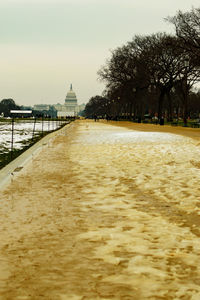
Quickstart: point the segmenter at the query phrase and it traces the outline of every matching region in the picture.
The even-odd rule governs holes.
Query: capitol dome
[[[72,88],[72,84],[71,83],[70,89],[67,94],[67,95],[65,99],[65,104],[70,104],[77,105],[77,98],[75,93]]]
[[[70,89],[68,92],[66,96],[64,105],[59,104],[55,105],[55,107],[57,111],[57,116],[61,118],[72,117],[78,116],[77,115],[79,111],[80,111],[76,95],[72,88],[72,84],[70,85]]]

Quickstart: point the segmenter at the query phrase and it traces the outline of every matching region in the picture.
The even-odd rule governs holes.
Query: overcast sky
[[[0,100],[4,98],[13,98],[18,104],[31,105],[38,103],[63,103],[71,83],[80,103],[87,102],[91,97],[102,93],[104,85],[97,80],[97,72],[101,66],[105,64],[106,59],[110,57],[110,50],[127,42],[136,34],[150,34],[160,31],[173,32],[173,27],[164,21],[164,17],[175,15],[178,10],[187,11],[194,7],[199,7],[199,0],[33,0],[0,0]]]

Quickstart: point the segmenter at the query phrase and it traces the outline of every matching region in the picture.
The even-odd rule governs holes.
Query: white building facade
[[[57,111],[57,116],[60,117],[73,117],[77,116],[78,112],[79,112],[79,108],[77,98],[75,93],[72,88],[72,84],[71,83],[70,89],[67,94],[66,96],[64,105],[57,103],[59,104],[54,105],[54,106]]]
[[[34,110],[44,112],[49,115],[53,117],[65,118],[68,117],[76,117],[79,113],[85,109],[85,104],[78,105],[78,101],[75,92],[73,91],[72,84],[70,85],[70,89],[67,94],[65,100],[64,104],[62,104],[58,103],[53,105],[45,104],[40,104],[34,105]],[[53,109],[54,110],[56,115],[55,117],[52,113]]]

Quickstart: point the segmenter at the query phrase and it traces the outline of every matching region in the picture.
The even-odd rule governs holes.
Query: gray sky
[[[80,103],[87,102],[90,97],[103,93],[104,85],[97,80],[97,72],[101,66],[105,64],[106,59],[110,57],[110,50],[127,42],[136,34],[150,34],[160,31],[173,32],[173,27],[167,23],[163,19],[169,15],[174,16],[178,10],[187,11],[194,7],[199,7],[199,0],[98,0],[0,0],[0,100],[4,98],[12,98],[19,104],[31,105],[38,103],[63,103],[71,83]]]

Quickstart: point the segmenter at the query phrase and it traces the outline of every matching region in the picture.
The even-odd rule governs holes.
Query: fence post
[[[14,117],[12,117],[11,128],[12,132],[11,139],[11,161],[13,157],[13,150],[14,136]]]
[[[33,129],[32,135],[32,139],[33,141],[35,130],[36,122],[36,118],[35,116]]]
[[[42,114],[42,137],[43,135],[43,130],[44,122],[43,124],[44,118]]]
[[[48,131],[50,131],[50,117],[48,115]]]

